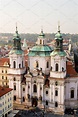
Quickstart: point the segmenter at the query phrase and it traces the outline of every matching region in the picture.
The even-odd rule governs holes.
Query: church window
[[[58,84],[57,80],[55,83],[56,87]]]
[[[64,68],[62,66],[62,71],[64,71]]]
[[[71,93],[71,98],[74,98],[74,90],[72,88]]]
[[[22,68],[23,66],[23,60],[22,62]]]
[[[58,96],[58,90],[55,90],[55,96]]]
[[[36,62],[36,66],[38,69],[39,65],[38,61],[36,61]]]
[[[58,64],[56,62],[56,71],[58,71]]]
[[[14,85],[14,90],[16,90],[16,85]]]
[[[42,44],[42,40],[40,40],[40,44]]]
[[[6,84],[7,86],[7,83]]]
[[[16,78],[14,76],[14,81],[16,81]]]
[[[44,44],[44,39],[43,41],[43,46]]]
[[[59,46],[59,41],[57,41],[57,46]]]
[[[51,72],[52,70],[52,65],[51,67]]]
[[[4,79],[4,76],[2,76],[2,79]]]
[[[2,72],[3,74],[3,69]]]
[[[28,86],[28,90],[30,88],[29,84]]]
[[[7,70],[5,70],[5,73],[7,73]]]
[[[48,91],[46,91],[47,96],[48,95]]]
[[[21,68],[21,64],[19,64],[19,68]]]
[[[13,67],[16,68],[16,62],[14,60],[13,65]]]
[[[23,91],[25,91],[25,88],[23,86]]]
[[[25,102],[25,97],[23,97],[23,102]]]
[[[36,93],[37,91],[37,87],[35,83],[33,86],[33,92]]]
[[[47,61],[46,67],[49,68],[49,62]]]
[[[48,101],[46,99],[46,105],[48,105]]]
[[[16,96],[14,94],[14,101],[16,101]]]
[[[40,87],[40,90],[42,90],[42,87]]]
[[[7,76],[6,79],[7,81]]]
[[[55,107],[58,107],[58,103],[56,101],[55,103]]]

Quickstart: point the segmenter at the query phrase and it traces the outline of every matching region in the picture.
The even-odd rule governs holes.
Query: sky
[[[60,22],[60,29],[62,33],[69,33],[73,34],[78,33],[78,0],[0,0],[0,33],[14,33],[15,31],[16,23],[18,28],[19,33],[40,33],[40,30],[43,29],[44,33],[56,33],[57,31],[58,26],[58,22]]]

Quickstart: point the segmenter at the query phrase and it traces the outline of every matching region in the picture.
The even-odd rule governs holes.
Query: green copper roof
[[[63,51],[58,51],[54,50],[50,55],[51,56],[56,56],[57,55],[62,56],[66,56],[66,53]]]
[[[14,53],[18,55],[19,55],[23,54],[23,50],[18,50],[14,49],[16,50],[12,49],[9,53],[10,54],[14,54]]]
[[[46,45],[41,46],[43,45],[36,45],[38,46],[34,46],[31,50],[30,49],[29,56],[37,56],[35,55],[42,56],[50,56],[50,52],[51,53],[53,49],[50,47]]]
[[[46,45],[36,45],[38,46],[34,46],[31,50],[32,51],[51,51],[52,49],[50,46]]]
[[[59,30],[58,32],[55,36],[55,39],[63,40],[62,35]]]

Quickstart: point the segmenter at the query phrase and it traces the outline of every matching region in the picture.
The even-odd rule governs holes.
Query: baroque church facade
[[[78,106],[78,74],[75,70],[73,66],[73,63],[67,59],[65,51],[63,49],[63,38],[61,33],[60,32],[60,27],[58,27],[58,31],[56,35],[55,36],[55,47],[54,49],[46,45],[46,39],[42,29],[38,37],[36,44],[29,52],[28,55],[28,65],[26,68],[25,61],[25,56],[24,52],[21,48],[21,39],[19,35],[16,26],[16,31],[13,40],[13,47],[9,54],[10,64],[9,70],[8,71],[9,83],[9,87],[13,89],[14,98],[14,102],[22,104],[24,104],[32,106],[37,106],[51,109],[56,113],[64,113],[65,108],[77,108]]]

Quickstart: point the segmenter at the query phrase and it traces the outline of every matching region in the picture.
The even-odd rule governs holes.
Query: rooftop
[[[14,89],[3,87],[0,86],[0,97],[4,95],[13,90]]]

